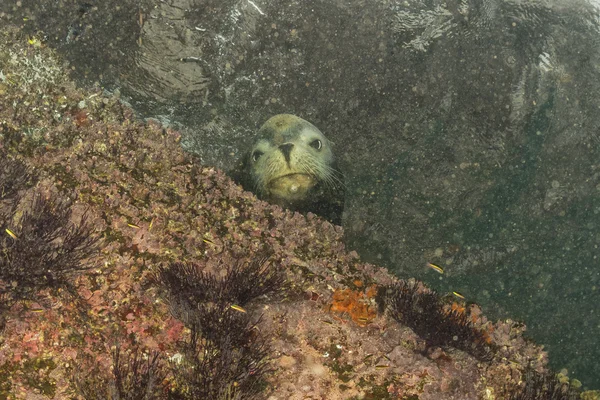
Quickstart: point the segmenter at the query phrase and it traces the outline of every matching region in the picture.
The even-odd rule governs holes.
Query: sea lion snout
[[[292,143],[286,143],[279,145],[279,147],[280,150],[283,154],[287,163],[291,162],[290,161],[290,155],[291,151],[294,146],[294,144]]]

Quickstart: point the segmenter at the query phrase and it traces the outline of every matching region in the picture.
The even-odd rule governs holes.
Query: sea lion
[[[233,179],[245,189],[254,192],[259,198],[286,208],[304,213],[312,212],[321,216],[336,224],[340,224],[344,205],[345,186],[343,180],[343,175],[337,167],[330,143],[320,130],[306,120],[290,114],[279,114],[269,119],[259,130],[250,151],[246,152],[236,167],[231,173]]]

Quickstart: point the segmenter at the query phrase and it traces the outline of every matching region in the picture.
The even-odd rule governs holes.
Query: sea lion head
[[[250,153],[250,172],[257,192],[263,197],[274,203],[283,203],[303,200],[320,181],[333,183],[335,179],[335,173],[332,167],[334,158],[329,141],[314,125],[298,117],[287,114],[280,114],[269,119],[260,129]]]
[[[343,204],[343,177],[336,166],[330,142],[319,129],[306,120],[290,114],[280,114],[268,119],[259,130],[251,148],[243,160],[241,167],[245,179],[237,179],[247,190],[251,190],[260,198],[284,207],[300,211],[311,211],[339,223]],[[331,215],[331,203],[337,203],[336,216]]]

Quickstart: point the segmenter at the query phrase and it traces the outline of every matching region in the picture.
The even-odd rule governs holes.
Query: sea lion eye
[[[257,162],[259,158],[263,155],[263,152],[257,150],[253,152],[252,157],[253,162]]]
[[[314,139],[309,145],[317,150],[320,150],[322,148],[322,144],[321,140],[317,139]]]

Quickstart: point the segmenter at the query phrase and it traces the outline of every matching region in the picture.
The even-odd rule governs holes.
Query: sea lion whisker
[[[330,168],[331,172],[331,179],[333,180],[335,185],[338,186],[343,187],[345,190],[346,186],[346,185],[343,178],[344,178],[343,174],[338,170],[333,168]]]
[[[312,158],[306,162],[304,166],[307,172],[313,176],[320,177],[327,187],[335,187],[337,182],[335,182],[340,180],[335,175],[335,169],[327,165],[314,163]]]
[[[336,179],[332,173],[333,169],[329,167],[325,168],[321,168],[320,166],[307,165],[306,173],[310,175],[321,180],[326,187],[335,188],[336,186]]]
[[[319,176],[319,175],[315,169],[314,163],[309,162],[313,160],[306,159],[298,163],[298,165],[302,171],[308,174],[316,177]]]

